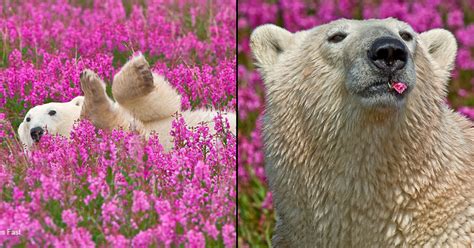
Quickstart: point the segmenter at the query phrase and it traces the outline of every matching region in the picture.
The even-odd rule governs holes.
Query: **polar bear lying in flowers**
[[[112,85],[112,92],[116,102],[108,97],[105,90],[105,84],[93,71],[86,69],[81,74],[81,87],[84,93],[83,104],[80,96],[82,108],[70,109],[63,107],[64,113],[53,115],[49,114],[53,106],[68,106],[69,103],[50,103],[33,108],[28,113],[19,130],[20,140],[29,148],[34,141],[39,141],[46,128],[50,134],[60,134],[68,137],[75,119],[89,119],[97,128],[108,129],[122,128],[126,130],[136,130],[146,137],[151,133],[156,133],[166,152],[173,148],[173,141],[170,132],[173,120],[179,115],[184,118],[188,126],[192,127],[202,123],[209,125],[210,130],[214,130],[214,119],[219,113],[215,111],[204,110],[188,111],[181,111],[181,99],[179,95],[164,78],[151,72],[149,65],[143,55],[139,55],[127,62],[115,76]],[[220,113],[229,121],[229,130],[236,135],[236,113]],[[33,125],[28,122],[28,117],[39,121]]]
[[[95,126],[104,129],[122,128],[136,130],[146,136],[153,132],[157,133],[165,150],[170,150],[173,144],[170,134],[172,122],[176,117],[176,113],[182,115],[189,127],[196,126],[200,123],[209,124],[212,131],[214,124],[213,120],[219,112],[206,110],[188,111],[181,111],[181,99],[179,95],[163,77],[151,72],[149,65],[143,55],[139,55],[127,62],[115,76],[112,85],[112,92],[116,102],[110,99],[106,94],[104,82],[92,70],[85,70],[81,75],[81,85],[85,98],[80,118],[90,119]],[[236,113],[222,113],[222,116],[228,119],[231,133],[236,133]]]

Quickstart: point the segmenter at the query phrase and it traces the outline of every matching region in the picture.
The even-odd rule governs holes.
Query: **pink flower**
[[[134,192],[133,190],[133,199],[132,212],[136,213],[142,211],[146,211],[150,209],[150,205],[148,201],[146,193],[142,191],[135,190]]]
[[[104,223],[105,224],[106,224],[117,219],[117,217],[122,215],[122,210],[118,205],[118,200],[116,199],[113,200],[108,202],[105,202],[102,206],[102,216]]]
[[[62,198],[62,192],[60,188],[60,180],[57,179],[53,177],[42,174],[40,178],[41,183],[44,190],[44,194],[45,200],[52,199],[58,200]]]
[[[227,224],[222,227],[222,234],[225,246],[228,247],[235,247],[236,237],[235,229],[233,225],[232,225]]]
[[[13,199],[15,199],[15,201],[22,201],[20,200],[24,199],[24,195],[23,191],[19,188],[18,187],[14,187],[13,190]]]
[[[406,84],[399,82],[395,82],[391,84],[392,88],[400,94],[402,94],[407,88]]]
[[[62,218],[63,222],[67,224],[69,226],[67,227],[73,228],[77,226],[77,223],[79,219],[77,215],[74,210],[69,209],[62,211]]]
[[[468,95],[468,91],[464,89],[460,88],[462,89],[459,89],[457,93],[458,93],[458,95],[462,97],[466,97]]]
[[[107,242],[113,247],[122,248],[129,247],[130,245],[130,241],[125,238],[124,236],[119,234],[120,235],[112,235],[106,236]]]
[[[219,232],[217,229],[216,225],[214,223],[210,223],[209,221],[205,223],[204,229],[207,234],[214,239],[217,239]]]
[[[66,234],[58,237],[57,239],[53,241],[53,246],[58,247],[95,247],[95,244],[92,239],[92,236],[88,230],[84,228],[73,228],[71,232],[71,233]]]
[[[272,198],[272,194],[271,192],[267,192],[267,193],[262,203],[262,208],[267,209],[271,209],[272,207],[272,202],[273,202]]]
[[[194,248],[206,247],[205,246],[205,240],[204,236],[201,232],[194,230],[189,230],[186,235],[187,241],[187,243],[185,247]]]
[[[468,107],[462,107],[458,109],[458,113],[459,111],[460,113],[474,121],[474,108]]]
[[[140,232],[133,238],[132,243],[132,247],[149,247],[152,243],[154,240],[154,235],[152,231],[150,230],[145,230],[147,231],[142,231]]]
[[[464,17],[463,12],[457,9],[448,13],[448,17],[447,22],[449,26],[454,28],[462,26],[464,23]]]

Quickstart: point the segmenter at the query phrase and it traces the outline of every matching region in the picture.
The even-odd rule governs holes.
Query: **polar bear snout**
[[[30,135],[33,141],[38,142],[39,142],[44,133],[44,129],[41,127],[35,127],[30,130]]]
[[[354,99],[364,107],[371,110],[376,109],[380,109],[385,110],[389,108],[395,109],[399,109],[404,106],[406,99],[415,86],[416,82],[416,72],[412,53],[410,47],[414,45],[413,38],[410,34],[402,32],[399,38],[391,33],[374,33],[375,38],[369,38],[362,41],[362,49],[353,53],[354,60],[347,60],[349,70],[345,82],[346,89],[355,97]]]
[[[393,73],[404,68],[407,62],[408,58],[408,49],[400,40],[387,36],[386,36],[375,39],[368,51],[368,57],[371,63],[375,65],[378,69],[383,71],[387,73]]]

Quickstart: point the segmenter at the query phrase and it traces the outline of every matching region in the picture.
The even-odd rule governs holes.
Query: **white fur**
[[[30,130],[36,127],[41,127],[49,133],[54,135],[57,134],[68,137],[75,121],[79,119],[81,109],[84,97],[83,96],[79,96],[68,102],[63,103],[57,102],[53,102],[37,106],[34,107],[27,112],[23,121],[18,128],[18,132],[20,140],[27,148],[31,148],[33,141],[30,134]],[[55,110],[56,114],[53,117],[48,114],[51,110]],[[26,121],[28,117],[31,121]]]

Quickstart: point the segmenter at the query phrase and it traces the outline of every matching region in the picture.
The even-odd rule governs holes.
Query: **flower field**
[[[455,68],[452,74],[447,102],[454,109],[474,120],[474,34],[474,1],[431,1],[427,0],[417,1],[355,1],[351,0],[331,1],[320,1],[260,0],[254,1],[244,0],[239,2],[238,11],[238,118],[239,131],[238,136],[238,174],[239,180],[238,193],[238,243],[240,247],[263,247],[271,245],[272,230],[275,222],[271,195],[268,191],[265,179],[264,162],[261,133],[262,127],[262,114],[264,110],[264,86],[254,66],[249,46],[249,35],[254,28],[264,23],[273,23],[292,31],[302,30],[340,18],[347,18],[360,19],[394,17],[407,22],[419,33],[434,28],[446,28],[455,34],[459,46]]]
[[[119,130],[110,131],[97,130],[86,119],[75,124],[70,140],[59,136],[45,135],[31,152],[25,153],[19,143],[16,131],[30,107],[53,101],[68,101],[81,94],[79,74],[85,68],[92,69],[106,81],[109,94],[113,76],[134,53],[142,51],[153,70],[165,76],[181,95],[183,109],[211,108],[229,111],[236,110],[236,2],[232,0],[215,1],[201,0],[106,0],[102,1],[80,0],[4,1],[0,6],[0,218],[0,246],[112,247],[234,247],[236,242],[236,137],[229,132],[227,119],[216,117],[215,133],[206,126],[188,128],[182,118],[177,117],[173,124],[174,150],[165,154],[156,135],[146,140],[136,133]]]

